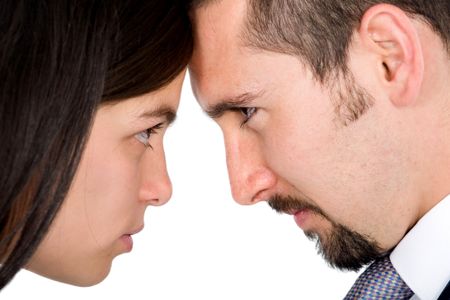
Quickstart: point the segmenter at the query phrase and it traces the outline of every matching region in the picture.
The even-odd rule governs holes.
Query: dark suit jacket
[[[450,300],[450,281],[449,281],[446,286],[444,290],[439,297],[438,300]]]

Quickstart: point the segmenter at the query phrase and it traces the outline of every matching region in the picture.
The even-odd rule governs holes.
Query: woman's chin
[[[103,266],[96,266],[93,269],[92,265],[85,264],[90,267],[83,269],[75,270],[70,268],[61,268],[59,266],[54,270],[50,270],[46,268],[38,268],[32,264],[28,264],[25,269],[34,273],[52,280],[75,286],[82,287],[88,287],[96,285],[102,282],[108,275],[110,273],[112,262],[108,263]],[[91,271],[95,268],[95,272]],[[66,272],[62,269],[64,269],[68,272]]]

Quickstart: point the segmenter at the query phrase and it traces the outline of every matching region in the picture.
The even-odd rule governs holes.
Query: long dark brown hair
[[[190,23],[182,3],[175,0],[7,0],[1,0],[0,5],[0,265],[0,289],[4,287],[30,258],[41,241],[65,197],[77,168],[96,110],[100,104],[132,97],[156,90],[171,82],[186,66],[192,53],[192,40]]]

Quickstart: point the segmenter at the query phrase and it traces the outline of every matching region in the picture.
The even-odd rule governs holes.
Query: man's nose
[[[139,193],[139,200],[146,203],[147,205],[160,206],[168,202],[172,194],[172,185],[167,170],[165,156],[163,146],[159,147],[156,147],[152,149],[147,149],[144,155],[141,167],[141,181]]]
[[[242,133],[238,134],[224,134],[225,138],[225,142],[227,159],[227,164],[232,194],[236,202],[243,205],[247,205],[254,204],[262,200],[268,200],[273,191],[277,181],[276,175],[267,167],[263,158],[263,154],[258,142],[257,137],[249,133]]]

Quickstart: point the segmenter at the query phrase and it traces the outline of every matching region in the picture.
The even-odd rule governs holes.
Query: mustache
[[[320,208],[312,203],[315,203],[310,199],[305,197],[301,198],[297,198],[289,196],[274,195],[271,199],[267,201],[270,207],[279,213],[291,213],[306,209],[322,217],[327,220],[332,224],[332,232],[321,235],[318,232],[308,231],[303,232],[310,240],[316,241],[316,247],[318,251],[331,267],[346,270],[357,271],[375,259],[386,254],[376,241],[345,226],[334,221]]]
[[[278,213],[290,213],[298,211],[307,209],[328,219],[328,216],[324,213],[322,209],[315,205],[311,204],[312,201],[308,199],[304,199],[296,198],[289,196],[284,196],[276,194],[267,201],[269,206],[273,209]]]

